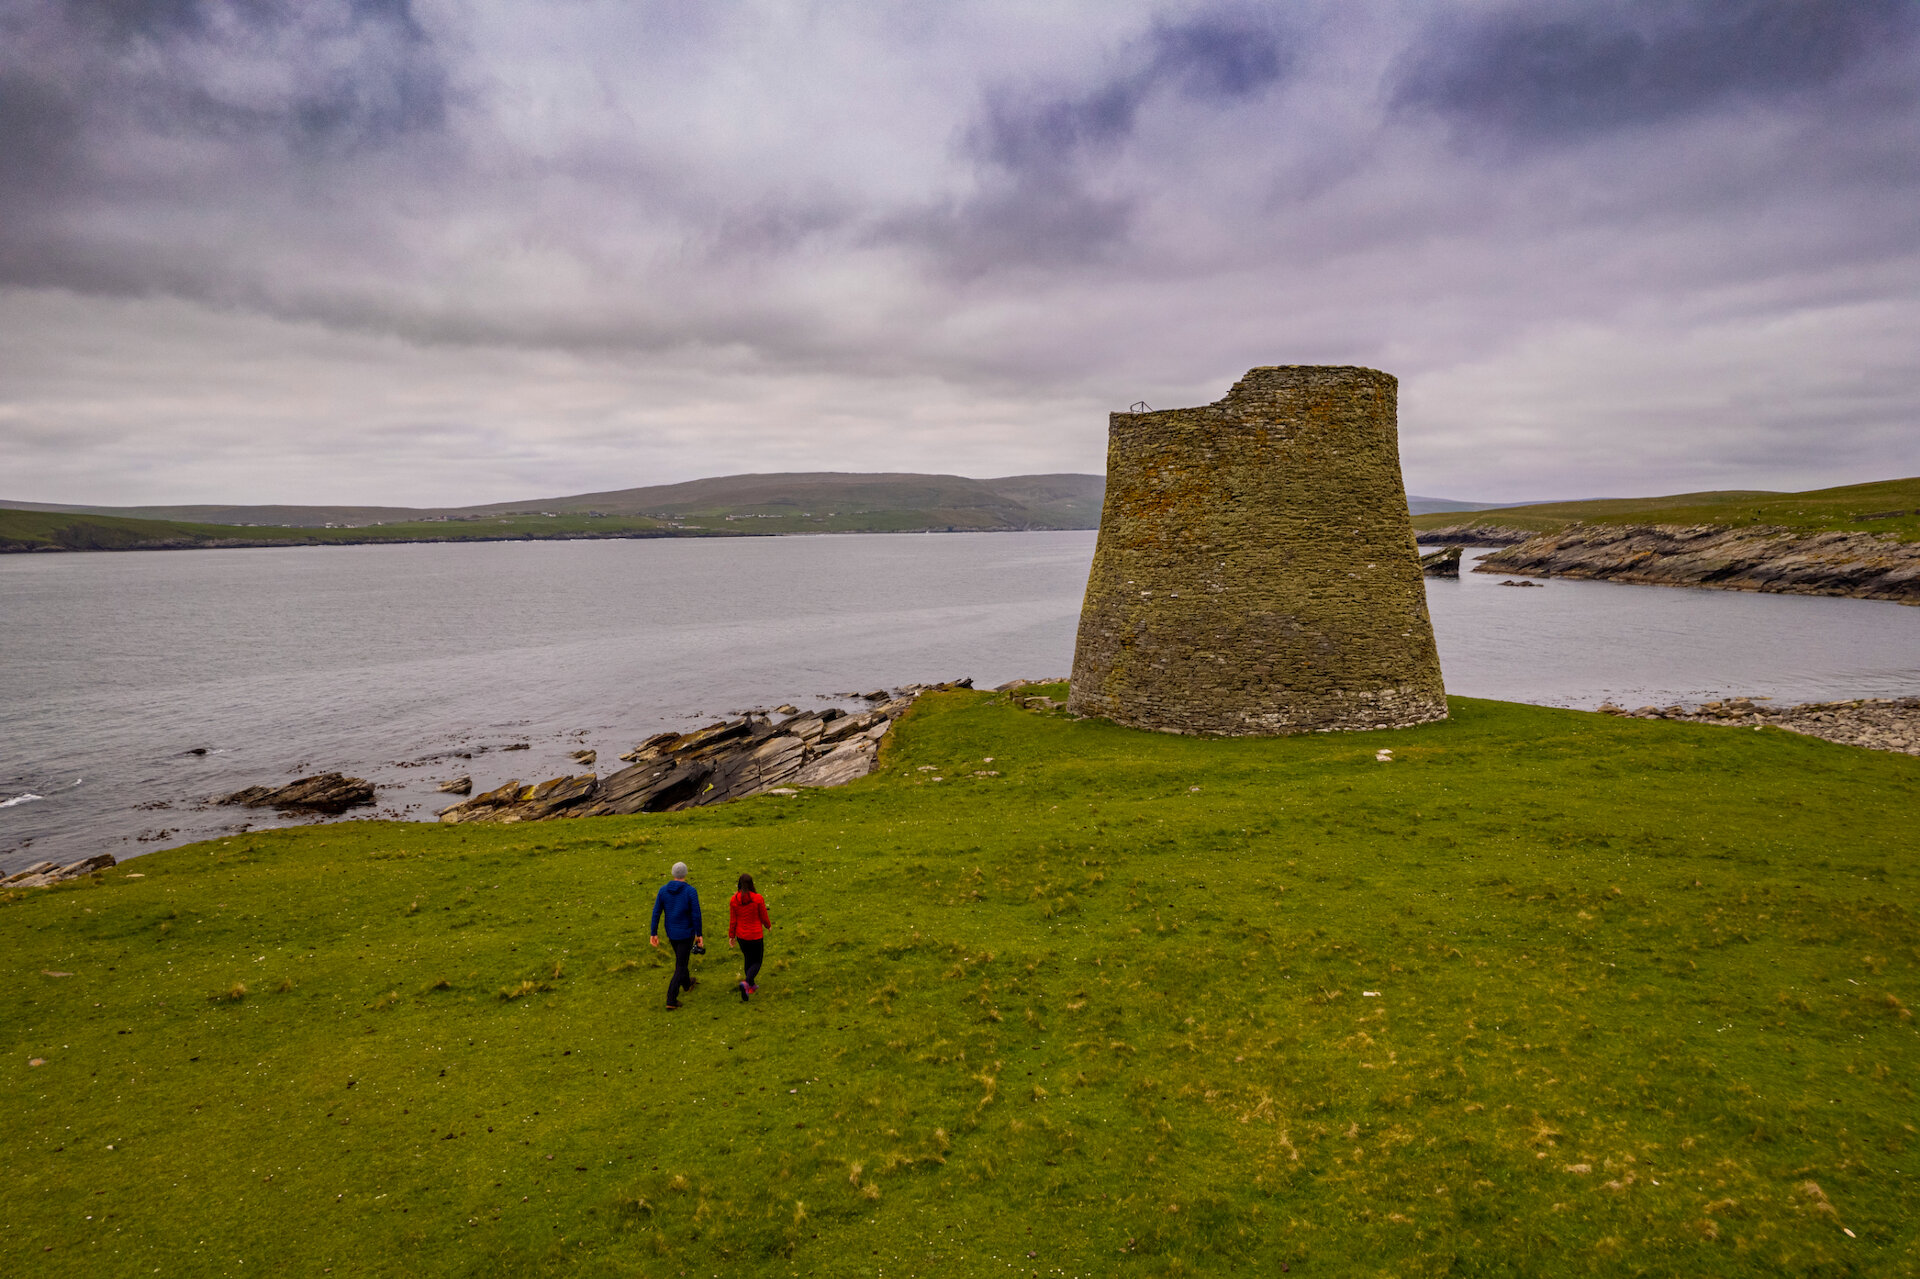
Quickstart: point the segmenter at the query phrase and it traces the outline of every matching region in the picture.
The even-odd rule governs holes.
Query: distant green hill
[[[982,531],[1096,529],[1104,494],[1104,477],[1072,472],[982,479],[936,474],[818,472],[732,475],[671,484],[461,507],[425,508],[216,504],[120,507],[63,505],[0,499],[0,509],[66,517],[58,524],[12,522],[15,537],[36,541],[48,530],[59,528],[74,549],[106,549],[145,544],[152,539],[184,539],[183,546],[241,537],[281,544],[285,537],[272,529],[349,529],[364,536],[314,533],[318,540],[418,540],[422,534],[456,541],[503,534],[489,525],[502,518],[550,522],[517,527],[511,536],[623,536],[609,520],[643,521],[637,529],[758,533]],[[1408,500],[1413,512],[1487,510],[1491,504],[1416,496]],[[196,528],[126,528],[101,519],[190,525]],[[449,530],[448,525],[487,525],[485,533]],[[246,528],[246,534],[217,531]]]
[[[981,480],[958,476],[908,473],[825,473],[752,474],[709,478],[669,485],[586,494],[538,502],[542,509],[607,511],[679,517],[768,515],[819,519],[909,511],[976,511],[990,514],[995,521],[1026,522],[1035,517],[1022,501],[1001,489],[1003,483],[1033,494],[1035,477],[1010,477],[1005,480]],[[1065,477],[1072,493],[1099,495],[1104,485],[1098,476]],[[528,502],[494,504],[476,510],[526,509]]]
[[[709,527],[753,521],[753,532],[894,531],[1095,528],[1098,523],[1105,482],[1101,476],[1074,474],[1025,475],[982,480],[950,475],[827,472],[734,475],[673,484],[459,507],[411,508],[366,506],[202,505],[117,507],[64,505],[0,500],[0,507],[47,513],[232,526],[321,528],[332,524],[362,528],[520,517],[575,516],[634,517]]]
[[[0,550],[83,550],[403,541],[852,532],[984,531],[1098,528],[1104,492],[1103,476],[1067,473],[976,479],[952,475],[820,472],[735,475],[672,484],[458,508],[244,505],[88,507],[0,500]],[[1415,529],[1424,532],[1479,525],[1545,533],[1575,523],[1766,525],[1809,530],[1862,530],[1920,541],[1920,476],[1797,493],[1733,490],[1651,497],[1503,506],[1410,496]]]
[[[1593,500],[1508,507],[1468,521],[1453,512],[1415,516],[1414,527],[1422,532],[1471,524],[1519,529],[1534,532],[1555,532],[1573,523],[1712,525],[1731,528],[1764,525],[1812,532],[1848,530],[1889,534],[1903,541],[1920,541],[1920,476],[1793,493],[1735,490],[1688,493],[1659,497]]]
[[[472,508],[481,513],[529,509],[640,514],[702,528],[728,523],[758,532],[868,531],[943,531],[1096,528],[1105,484],[1102,477],[1087,475],[1018,476],[984,480],[948,475],[828,472],[727,476],[674,484]]]
[[[376,507],[221,506],[98,508],[0,502],[0,551],[160,549],[297,544],[861,532],[996,531],[1027,529],[1089,529],[1097,527],[1105,483],[1100,476],[1068,474],[1017,476],[993,480],[918,474],[811,473],[730,476],[668,485],[479,506],[425,510]]]

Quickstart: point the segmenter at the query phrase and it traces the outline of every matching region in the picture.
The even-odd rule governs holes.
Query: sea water
[[[484,543],[0,556],[0,871],[103,852],[123,857],[277,819],[261,812],[208,806],[210,796],[335,769],[379,784],[378,815],[422,818],[449,801],[434,784],[467,773],[478,789],[586,770],[569,753],[594,748],[602,775],[638,740],[754,707],[848,705],[865,690],[968,676],[983,688],[1009,679],[1066,676],[1095,535],[1090,532]],[[1736,694],[1796,701],[1920,693],[1920,610],[1889,603],[1553,580],[1529,590],[1473,573],[1427,585],[1449,692],[1570,707],[1687,703]]]

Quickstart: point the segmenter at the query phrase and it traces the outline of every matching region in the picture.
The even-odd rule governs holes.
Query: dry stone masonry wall
[[[1079,627],[1069,709],[1135,727],[1172,732],[1247,735],[1398,727],[1446,718],[1445,697],[1398,458],[1396,378],[1358,367],[1278,366],[1252,369],[1219,402],[1201,408],[1111,414],[1107,486],[1098,543]]]

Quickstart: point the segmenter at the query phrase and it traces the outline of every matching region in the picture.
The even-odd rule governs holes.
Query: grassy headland
[[[1796,736],[1459,700],[1452,721],[1411,730],[1270,740],[1181,739],[1018,710],[1000,695],[927,695],[887,746],[881,773],[848,787],[669,815],[488,828],[357,822],[252,834],[138,858],[94,884],[29,892],[0,909],[8,1204],[0,1251],[15,1273],[92,1274],[1020,1275],[1303,1274],[1897,1274],[1920,1269],[1917,863],[1920,762]],[[673,859],[688,860],[707,906],[709,951],[684,1011],[662,1012],[665,969],[643,940],[651,895]],[[754,871],[776,918],[760,997],[739,1004],[718,913],[739,870]]]
[[[646,517],[567,514],[553,516],[519,515],[440,521],[415,521],[360,527],[255,526],[156,520],[101,515],[0,509],[0,551],[189,549],[215,547],[323,545],[355,545],[388,542],[477,541],[713,535],[703,530],[681,530]]]
[[[1476,514],[1438,513],[1414,517],[1416,532],[1476,524],[1535,532],[1556,532],[1576,522],[1637,525],[1709,525],[1728,528],[1767,526],[1803,532],[1858,531],[1888,535],[1903,541],[1920,541],[1920,476],[1795,493],[1759,491],[1713,491],[1656,497],[1539,504],[1485,511]]]

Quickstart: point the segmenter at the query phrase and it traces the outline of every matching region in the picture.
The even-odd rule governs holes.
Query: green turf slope
[[[1541,532],[1555,532],[1574,523],[1711,525],[1731,528],[1758,525],[1785,528],[1805,533],[1856,531],[1876,533],[1907,541],[1920,541],[1920,476],[1795,493],[1763,491],[1711,491],[1655,497],[1537,504],[1484,511],[1475,514],[1445,513],[1414,516],[1417,532],[1477,523]]]
[[[0,909],[0,1145],[6,1152],[0,1267],[19,1275],[1113,1276],[1240,1275],[1911,1274],[1920,1269],[1915,813],[1920,811],[1920,762],[1788,735],[1459,700],[1451,722],[1395,732],[1250,741],[1165,737],[1018,709],[991,694],[924,697],[871,777],[848,787],[672,815],[488,828],[359,822],[260,833],[138,858],[95,883],[21,894]],[[754,871],[776,919],[760,998],[741,1006],[718,922],[685,1010],[663,1012],[664,969],[643,942],[651,894],[674,859],[688,860],[714,922],[735,873]]]

